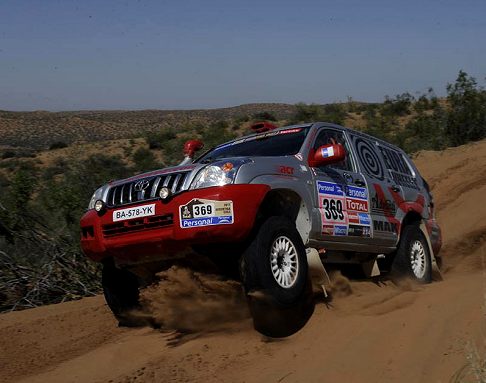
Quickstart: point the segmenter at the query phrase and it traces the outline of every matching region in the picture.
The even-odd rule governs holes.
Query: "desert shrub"
[[[333,103],[335,104],[327,104],[323,106],[322,114],[321,119],[323,121],[329,122],[342,125],[347,115],[344,104]]]
[[[422,112],[416,117],[407,123],[400,135],[402,139],[400,146],[407,152],[412,153],[421,150],[428,149],[439,150],[445,148],[449,143],[448,138],[445,132],[447,128],[447,112],[442,108],[438,107],[434,109],[433,114],[426,114]]]
[[[205,149],[209,149],[220,144],[233,139],[236,138],[236,133],[232,130],[228,129],[228,125],[225,121],[224,123],[219,123],[213,124],[208,126],[203,133],[201,138],[205,146]]]
[[[386,116],[404,116],[410,114],[410,108],[414,100],[413,96],[408,93],[402,93],[404,94],[398,95],[394,98],[389,98],[391,97],[386,96],[385,100],[381,109],[381,113]]]
[[[292,118],[292,123],[307,122],[311,122],[320,120],[321,110],[320,106],[316,104],[311,104],[299,103],[295,105],[296,110]]]
[[[159,131],[155,132],[148,132],[145,137],[146,142],[149,146],[149,149],[162,149],[165,143],[175,139],[177,135],[174,129],[170,128]]]
[[[64,148],[68,147],[68,144],[66,142],[62,141],[58,141],[54,142],[49,146],[49,150],[61,149]]]
[[[3,152],[1,157],[2,159],[6,159],[16,157],[16,155],[15,151],[9,150],[7,150]]]
[[[133,154],[132,158],[134,162],[134,170],[138,172],[143,172],[153,170],[159,168],[160,164],[156,160],[154,154],[148,149],[143,147],[136,150]]]
[[[447,122],[447,127],[446,132],[452,145],[460,145],[470,141],[482,139],[486,136],[486,91],[478,86],[476,80],[463,71],[460,71],[454,84],[448,84],[447,89],[447,100],[450,107]]]
[[[246,115],[240,115],[235,118],[235,123],[238,124],[242,124],[242,123],[250,121],[250,116]]]
[[[277,119],[275,115],[271,112],[266,111],[262,111],[262,112],[255,113],[253,116],[253,120],[258,121],[277,121]]]
[[[343,124],[347,114],[345,109],[345,105],[334,103],[336,104],[328,104],[324,105],[312,104],[299,103],[295,105],[296,110],[291,119],[291,123],[314,122],[320,121],[338,124]]]

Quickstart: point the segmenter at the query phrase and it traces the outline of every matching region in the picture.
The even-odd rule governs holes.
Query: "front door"
[[[344,131],[332,128],[323,128],[318,133],[313,146],[314,150],[324,145],[338,143],[344,146],[347,154],[345,159],[341,162],[317,168],[313,168],[316,180],[316,205],[319,210],[321,219],[321,239],[325,241],[342,242],[353,244],[369,244],[372,237],[372,232],[369,203],[369,194],[365,178],[357,170],[356,162],[353,156],[349,142]]]

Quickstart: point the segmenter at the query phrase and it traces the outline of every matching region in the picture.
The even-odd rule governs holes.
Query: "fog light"
[[[98,200],[95,202],[94,209],[98,212],[99,212],[104,209],[104,202],[102,200]]]
[[[159,192],[159,194],[160,198],[164,200],[167,199],[170,195],[170,190],[166,187],[162,187]]]

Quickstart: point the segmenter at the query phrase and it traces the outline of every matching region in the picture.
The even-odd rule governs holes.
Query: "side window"
[[[343,132],[341,131],[329,129],[325,129],[320,131],[314,143],[313,149],[316,150],[321,146],[336,143],[338,143],[344,146],[347,154],[345,159],[342,161],[328,166],[332,168],[354,172],[353,164],[351,156],[351,151],[349,145]]]
[[[390,177],[398,184],[405,187],[417,188],[417,183],[415,173],[412,168],[404,157],[404,155],[399,151],[387,146],[379,145],[378,147],[384,163]]]
[[[359,162],[361,166],[362,172],[371,177],[379,180],[383,180],[386,175],[384,167],[383,162],[380,157],[376,142],[364,137],[357,135],[352,134],[352,140]]]

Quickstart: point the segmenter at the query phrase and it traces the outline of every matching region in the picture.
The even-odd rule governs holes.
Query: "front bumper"
[[[146,202],[107,210],[102,214],[92,210],[85,213],[81,220],[81,247],[86,256],[95,261],[100,261],[107,257],[114,257],[120,263],[138,263],[173,257],[192,245],[237,242],[246,238],[252,230],[259,207],[263,199],[270,188],[266,185],[247,185],[229,185],[182,192],[166,202],[159,200]],[[233,224],[218,224],[210,226],[198,226],[182,229],[179,211],[180,206],[185,205],[194,199],[201,199],[217,201],[233,201]],[[113,211],[129,207],[148,205],[155,204],[155,216],[134,219],[118,222],[113,222]]]

